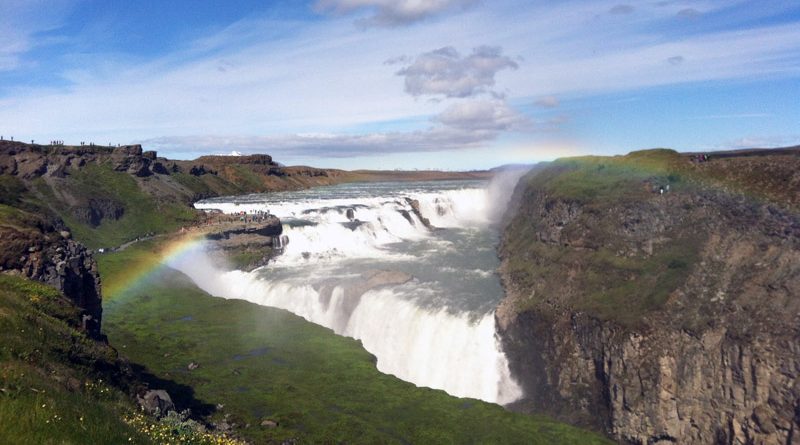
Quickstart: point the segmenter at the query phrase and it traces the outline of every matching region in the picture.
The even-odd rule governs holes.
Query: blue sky
[[[209,153],[267,152],[283,163],[348,168],[421,168],[470,169],[581,154],[616,154],[649,147],[670,147],[685,151],[800,145],[800,1],[673,0],[657,1],[371,0],[259,1],[161,1],[1,0],[0,5],[0,135],[21,140],[111,143],[140,143],[169,157],[190,158]]]

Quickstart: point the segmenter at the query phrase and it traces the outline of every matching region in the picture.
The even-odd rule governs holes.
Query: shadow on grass
[[[203,402],[195,397],[195,391],[193,387],[175,382],[155,375],[149,371],[142,365],[131,363],[130,365],[133,371],[139,378],[142,382],[147,384],[150,389],[163,389],[169,394],[178,411],[186,409],[190,409],[193,417],[208,417],[216,411],[215,405]]]

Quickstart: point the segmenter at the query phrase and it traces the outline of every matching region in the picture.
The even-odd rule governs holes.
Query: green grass
[[[551,167],[542,173],[529,178],[529,185],[547,190],[554,195],[566,199],[571,199],[583,202],[608,202],[624,198],[640,197],[653,192],[647,187],[670,184],[672,188],[683,186],[685,182],[682,176],[686,174],[683,167],[686,162],[676,151],[664,149],[655,149],[631,153],[627,156],[609,157],[598,157],[594,156],[560,159],[554,162]]]
[[[223,179],[218,176],[209,174],[198,177],[187,173],[172,173],[171,178],[197,195],[203,196],[232,195],[241,193],[242,189],[236,185]]]
[[[21,202],[21,199],[24,195],[26,191],[25,185],[16,177],[8,175],[0,175],[0,203],[15,206],[19,206]]]
[[[262,179],[264,177],[253,172],[249,165],[233,165],[228,167],[230,170],[230,174],[235,180],[231,181],[245,190],[262,190],[265,188]]]
[[[36,182],[37,189],[54,204],[56,210],[72,231],[76,239],[91,248],[117,246],[136,237],[150,232],[161,233],[173,231],[195,220],[195,212],[185,203],[168,200],[160,200],[142,190],[134,177],[124,172],[116,172],[107,164],[90,164],[66,177],[63,191],[82,201],[86,201],[90,198],[106,198],[120,203],[124,208],[123,216],[117,220],[106,218],[95,228],[76,219],[62,200],[57,199],[53,191],[41,179]]]
[[[123,415],[133,410],[132,404],[121,391],[104,383],[95,368],[101,363],[107,363],[115,359],[114,350],[87,338],[68,323],[77,318],[76,309],[57,290],[41,284],[10,276],[0,275],[0,443],[17,444],[151,443],[148,439],[123,421]]]
[[[106,300],[104,329],[112,342],[125,354],[162,376],[193,388],[196,397],[205,403],[225,405],[211,416],[218,421],[227,414],[230,420],[241,426],[240,434],[257,443],[295,438],[304,443],[404,443],[427,444],[514,443],[525,444],[608,443],[604,438],[545,418],[512,413],[499,406],[472,399],[459,399],[437,390],[420,388],[377,371],[374,357],[363,349],[358,341],[338,336],[328,329],[312,324],[286,311],[256,305],[243,301],[214,298],[195,287],[188,278],[175,271],[163,270],[135,288],[122,291]],[[110,280],[138,255],[151,256],[153,246],[137,246],[118,261],[115,254],[100,257],[103,280]],[[277,421],[279,426],[274,429],[259,426],[263,418]],[[192,372],[187,369],[189,362],[197,362],[201,366]]]
[[[238,445],[236,441],[204,431],[196,422],[174,413],[159,420],[142,413],[128,395],[131,388],[141,387],[143,381],[120,360],[116,351],[107,344],[90,339],[76,328],[79,312],[73,304],[53,288],[26,279],[0,274],[0,444],[155,444]],[[148,381],[169,384],[151,376]]]
[[[23,211],[15,207],[3,204],[0,204],[0,225],[2,225],[13,228],[20,231],[32,231],[31,223],[35,218]]]

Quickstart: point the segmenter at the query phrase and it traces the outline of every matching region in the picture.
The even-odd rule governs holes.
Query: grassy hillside
[[[67,443],[122,443],[134,438],[137,443],[149,443],[144,436],[123,421],[124,416],[133,412],[133,407],[126,396],[116,389],[103,383],[103,374],[97,370],[116,361],[114,350],[88,339],[68,323],[77,318],[75,307],[52,288],[19,278],[0,275],[0,437],[3,443],[26,444]]]
[[[195,287],[188,278],[175,271],[163,270],[131,290],[118,284],[124,278],[126,265],[152,261],[156,246],[143,243],[125,251],[100,257],[101,274],[115,293],[106,297],[105,328],[111,341],[134,360],[144,364],[160,375],[193,388],[197,397],[205,402],[223,405],[210,416],[217,423],[234,423],[241,435],[257,443],[276,443],[295,437],[302,443],[406,443],[426,444],[511,443],[528,444],[607,443],[603,437],[543,418],[511,413],[498,406],[471,399],[458,399],[440,391],[417,387],[377,371],[373,357],[363,349],[358,341],[338,336],[328,329],[312,324],[286,311],[256,305],[243,301],[214,298]],[[278,422],[275,428],[261,425],[264,420]],[[190,371],[187,367],[192,361],[200,367]]]
[[[177,199],[169,199],[151,194],[132,176],[126,173],[114,171],[109,164],[88,165],[62,180],[47,182],[41,179],[36,182],[36,189],[72,230],[76,239],[91,248],[117,246],[134,238],[151,232],[158,233],[173,231],[194,221],[197,215],[187,203]],[[69,203],[73,202],[84,203],[92,200],[103,200],[119,204],[124,211],[120,219],[104,218],[97,227],[76,218]]]
[[[122,444],[236,444],[240,442],[218,434],[207,433],[199,424],[177,415],[171,415],[160,420],[144,415],[123,388],[132,388],[140,384],[139,377],[127,368],[127,362],[119,360],[117,352],[107,344],[87,338],[75,325],[78,311],[72,303],[52,288],[35,282],[7,275],[0,275],[0,443],[15,444]]]

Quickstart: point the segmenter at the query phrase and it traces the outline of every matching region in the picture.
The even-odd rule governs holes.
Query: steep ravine
[[[525,388],[526,396],[515,409],[547,412],[561,419],[602,429],[622,443],[741,444],[797,444],[800,416],[800,217],[789,207],[693,181],[691,167],[683,168],[681,159],[668,155],[632,179],[612,172],[630,166],[593,160],[587,165],[558,163],[524,178],[517,187],[513,211],[500,248],[502,277],[508,294],[497,310],[498,328],[514,374]],[[673,189],[662,195],[656,186],[669,183]],[[588,186],[576,192],[575,178]],[[573,181],[568,189],[560,181],[568,176]],[[705,168],[727,168],[721,160],[719,165]]]

